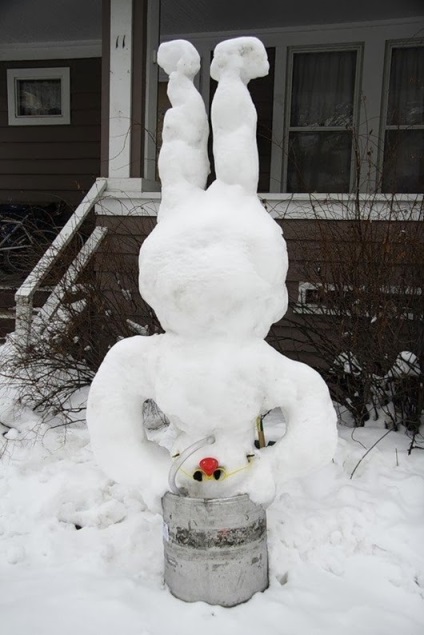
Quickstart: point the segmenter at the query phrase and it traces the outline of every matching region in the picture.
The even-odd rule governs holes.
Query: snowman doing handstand
[[[168,93],[172,107],[165,115],[159,169],[162,185],[162,198],[157,225],[140,250],[140,291],[144,299],[154,308],[165,334],[133,337],[121,341],[108,352],[93,382],[89,397],[87,419],[94,453],[101,467],[114,480],[139,487],[148,506],[158,511],[161,497],[170,488],[184,495],[203,498],[221,498],[246,492],[255,503],[270,504],[280,483],[326,464],[333,457],[336,444],[336,417],[326,384],[315,370],[282,356],[263,340],[272,324],[281,318],[288,308],[285,281],[288,265],[286,247],[279,227],[257,199],[258,159],[256,143],[256,112],[247,88],[248,80],[266,75],[269,67],[264,47],[257,38],[246,37],[225,41],[216,46],[210,74],[218,83],[211,110],[216,180],[205,190],[209,167],[207,155],[208,122],[203,102],[192,81],[201,66],[198,53],[191,44],[181,39],[160,45],[157,61],[169,76]],[[143,402],[153,398],[170,420],[175,437],[169,450],[148,439],[143,423]],[[257,416],[277,407],[282,409],[288,430],[275,445],[257,451],[255,444]]]

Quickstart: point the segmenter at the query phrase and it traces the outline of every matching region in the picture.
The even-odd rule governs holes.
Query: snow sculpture
[[[168,474],[171,468],[179,491],[194,497],[211,498],[247,493],[255,503],[270,504],[279,482],[301,475],[330,461],[336,446],[336,417],[325,382],[313,369],[280,355],[263,340],[273,322],[281,318],[287,309],[286,275],[288,266],[287,253],[281,230],[261,205],[256,194],[258,178],[258,157],[256,145],[256,112],[247,88],[248,81],[268,73],[268,62],[263,44],[254,37],[227,40],[216,47],[210,73],[218,82],[211,113],[216,180],[205,190],[209,166],[207,156],[208,124],[204,104],[192,81],[200,66],[199,54],[190,43],[180,40],[160,45],[157,61],[169,76],[168,93],[172,107],[165,116],[159,167],[162,184],[162,199],[157,225],[140,250],[140,291],[144,299],[153,307],[166,333],[149,337],[138,336],[121,341],[110,350],[95,377],[89,396],[87,419],[94,452],[102,468],[115,480],[140,487],[147,504],[158,511],[161,497],[168,488]],[[152,397],[169,418],[176,435],[170,451],[147,439],[142,420],[142,403]],[[256,417],[274,407],[281,407],[287,422],[287,434],[273,446],[257,451],[254,446]]]

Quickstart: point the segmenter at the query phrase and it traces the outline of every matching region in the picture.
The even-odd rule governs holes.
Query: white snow
[[[368,448],[383,435],[382,429],[339,427],[339,448],[334,462],[307,477],[287,482],[267,511],[270,560],[270,588],[243,605],[230,609],[199,603],[187,604],[172,597],[163,582],[162,517],[147,510],[139,489],[113,483],[101,473],[94,460],[84,423],[55,429],[40,428],[37,440],[26,441],[25,424],[16,418],[16,434],[8,442],[0,463],[0,630],[2,635],[98,635],[164,635],[228,634],[235,635],[311,635],[420,635],[424,630],[424,454],[417,449],[407,456],[410,439],[402,432],[390,432],[362,461],[351,480],[351,473]],[[278,410],[264,420],[267,437],[278,437],[284,429]]]
[[[403,351],[398,354],[393,366],[387,374],[385,378],[400,378],[404,377],[413,376],[419,377],[421,373],[420,364],[418,359],[416,355],[409,351]]]

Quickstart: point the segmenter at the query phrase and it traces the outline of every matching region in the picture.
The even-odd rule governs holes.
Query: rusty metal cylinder
[[[165,581],[172,594],[178,598],[187,602],[202,601],[227,607],[234,606],[250,599],[254,593],[265,590],[268,585],[268,565],[266,523],[266,514],[262,507],[253,503],[247,495],[242,495],[220,499],[200,499],[181,496],[168,492],[162,499],[164,526]]]

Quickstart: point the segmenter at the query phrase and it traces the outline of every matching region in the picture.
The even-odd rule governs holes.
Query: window
[[[402,46],[390,44],[388,50],[389,69],[386,84],[386,100],[384,112],[384,147],[382,188],[383,192],[414,193],[424,193],[424,44],[419,46]]]
[[[299,282],[297,303],[293,307],[295,313],[325,315],[346,315],[370,318],[370,309],[374,313],[378,308],[379,301],[384,297],[383,307],[386,317],[395,317],[401,319],[422,319],[423,306],[422,301],[423,289],[419,287],[402,286],[398,287],[392,286],[381,287],[377,290],[365,286],[355,289],[348,285],[321,283]]]
[[[58,125],[70,123],[70,77],[69,68],[33,68],[29,69],[8,69],[7,74],[9,125]]]
[[[290,70],[289,75],[288,106],[285,140],[284,190],[288,192],[323,192],[349,192],[353,178],[352,145],[352,131],[357,121],[357,102],[359,62],[359,46],[349,49],[318,50],[310,51],[291,49],[289,59]]]

